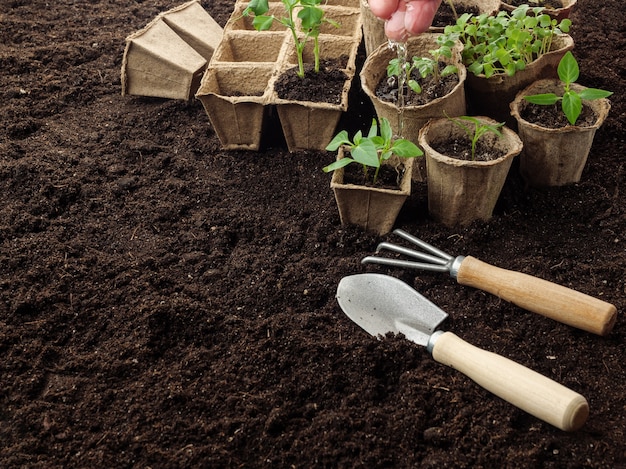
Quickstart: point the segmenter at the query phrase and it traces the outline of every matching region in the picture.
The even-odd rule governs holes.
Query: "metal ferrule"
[[[435,331],[430,337],[426,346],[427,351],[432,355],[433,350],[436,342],[439,337],[440,336],[445,332],[440,330],[439,331]]]
[[[456,279],[460,268],[461,264],[465,258],[465,256],[457,256],[452,263],[449,270],[450,274],[451,277]]]

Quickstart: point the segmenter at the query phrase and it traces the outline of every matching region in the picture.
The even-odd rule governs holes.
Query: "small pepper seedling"
[[[553,105],[560,101],[562,110],[571,125],[575,124],[582,111],[583,100],[595,100],[605,98],[613,94],[612,92],[594,88],[586,88],[579,92],[572,89],[571,85],[577,81],[580,72],[578,64],[570,50],[561,59],[558,66],[557,71],[560,80],[564,86],[564,92],[562,98],[553,93],[547,93],[528,96],[525,96],[524,99],[534,104],[541,105]]]
[[[495,134],[500,138],[503,136],[500,130],[505,124],[504,122],[495,124],[489,124],[482,122],[476,118],[471,116],[461,116],[456,118],[452,118],[446,115],[447,118],[464,131],[471,142],[471,161],[475,160],[476,147],[477,143],[482,136],[490,132]],[[467,125],[463,122],[467,122],[474,125]]]
[[[320,66],[320,52],[319,37],[321,25],[326,22],[340,28],[340,24],[333,20],[326,18],[324,10],[319,6],[323,0],[282,0],[286,13],[286,17],[278,17],[269,14],[269,0],[251,0],[243,12],[244,16],[254,15],[253,26],[258,31],[265,31],[269,29],[275,20],[290,30],[294,41],[298,64],[298,76],[303,79],[305,74],[303,56],[306,43],[311,37],[314,42],[314,70],[318,74]],[[294,15],[301,21],[299,27]]]
[[[444,57],[450,59],[452,56],[452,48],[456,42],[445,38],[439,35],[437,42],[440,47],[429,51],[432,57],[413,57],[411,61],[404,62],[404,71],[407,84],[416,94],[420,94],[422,90],[418,82],[410,77],[413,72],[416,69],[422,79],[432,75],[434,80],[437,81],[446,76],[458,73],[458,69],[455,65],[447,64],[442,71],[439,70],[439,61]],[[399,78],[402,71],[402,61],[398,58],[390,59],[387,69],[387,77],[395,77],[400,82]]]
[[[346,166],[352,163],[358,163],[362,165],[365,177],[368,178],[368,168],[376,168],[372,181],[375,185],[381,165],[393,155],[403,158],[411,158],[423,155],[422,151],[412,142],[406,139],[393,139],[393,133],[389,121],[383,117],[380,121],[380,136],[376,119],[372,119],[372,124],[366,137],[359,129],[351,141],[346,130],[342,130],[335,136],[325,149],[329,151],[336,151],[341,145],[348,146],[351,157],[345,157],[323,168],[323,171],[327,173]]]

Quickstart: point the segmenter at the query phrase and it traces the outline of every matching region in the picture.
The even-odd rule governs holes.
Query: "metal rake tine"
[[[447,253],[412,235],[400,229],[395,229],[393,233],[418,246],[428,252],[448,261],[454,260],[454,257]]]
[[[429,264],[405,260],[385,258],[372,256],[368,256],[362,259],[362,264],[376,264],[389,266],[393,267],[408,268],[438,272],[449,272],[449,265]]]
[[[383,242],[378,245],[376,252],[377,253],[384,249],[401,254],[437,265],[446,265],[450,262],[448,260],[437,257],[421,252],[387,242]]]

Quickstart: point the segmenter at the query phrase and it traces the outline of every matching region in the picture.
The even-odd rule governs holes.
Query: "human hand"
[[[441,0],[368,0],[370,9],[374,15],[382,19],[386,20],[385,27],[385,34],[389,39],[397,41],[405,41],[408,37],[422,33],[428,30],[431,25],[437,10],[440,6]]]

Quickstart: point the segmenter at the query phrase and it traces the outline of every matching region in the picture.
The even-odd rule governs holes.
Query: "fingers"
[[[395,41],[402,42],[406,40],[409,35],[405,27],[407,5],[406,7],[406,2],[402,1],[397,5],[397,9],[385,23],[385,33],[388,38]]]
[[[428,30],[433,20],[442,0],[369,0],[369,7],[373,14],[380,18],[387,20],[385,24],[385,32],[387,37],[392,40],[401,41],[405,41],[409,36],[420,34]]]
[[[405,28],[410,35],[415,35],[420,34],[428,30],[432,23],[436,14],[437,10],[440,6],[441,0],[412,0],[407,3],[406,8],[406,12],[404,16],[404,24]]]
[[[385,20],[389,19],[392,15],[398,8],[399,2],[404,3],[404,0],[369,0],[369,7],[372,13],[376,16],[380,18]]]

